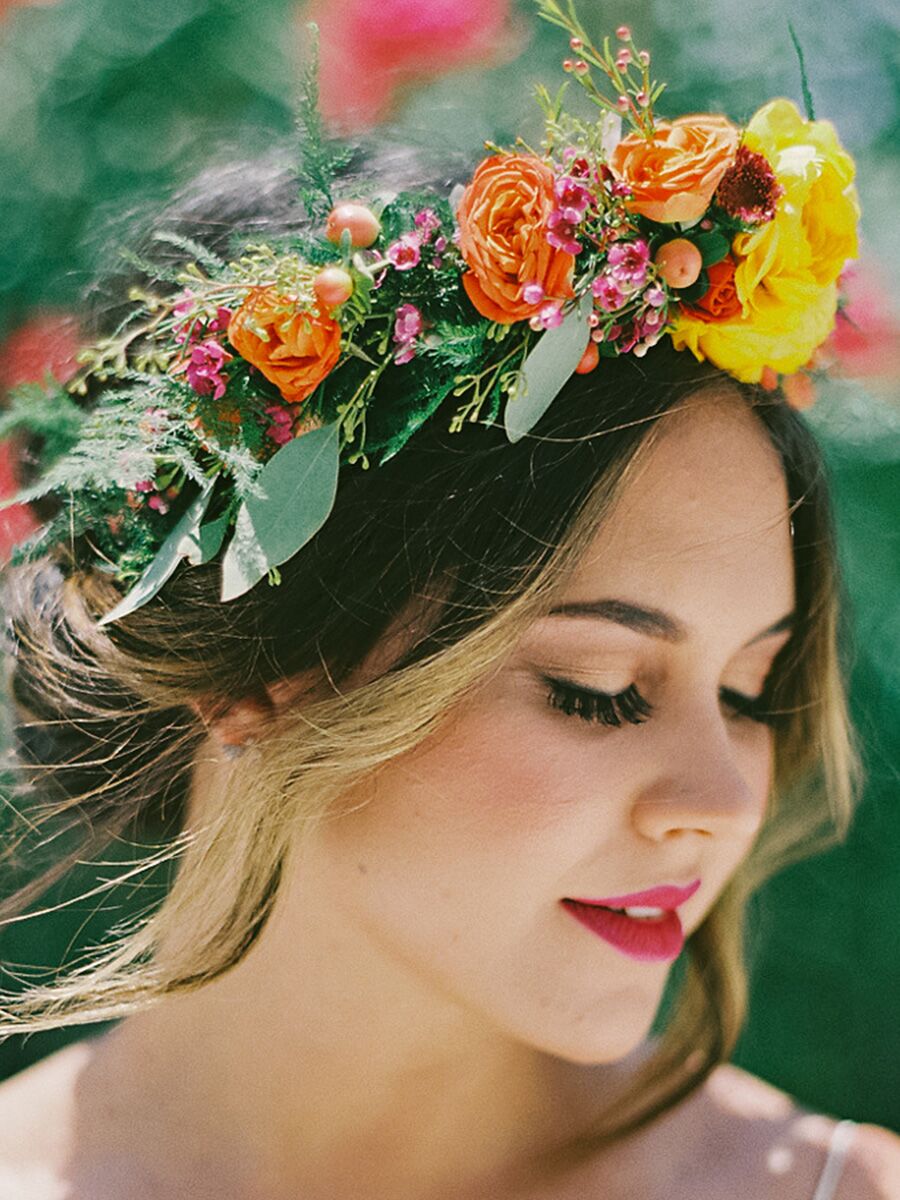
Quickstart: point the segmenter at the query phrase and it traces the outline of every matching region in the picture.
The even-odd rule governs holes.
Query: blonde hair
[[[561,498],[548,535],[506,571],[506,591],[485,583],[482,611],[452,613],[453,630],[436,637],[434,626],[400,662],[371,682],[342,693],[340,684],[366,640],[334,671],[332,694],[311,696],[272,721],[261,753],[235,762],[210,818],[182,832],[149,861],[178,860],[178,872],[165,900],[156,910],[114,930],[111,943],[55,983],[3,999],[0,1034],[119,1018],[168,994],[200,987],[240,960],[257,937],[277,897],[280,874],[300,831],[333,812],[353,784],[435,733],[451,710],[495,671],[528,625],[548,607],[614,504],[619,489],[646,446],[656,418],[689,392],[723,377],[658,352],[636,377],[634,365],[611,364],[608,416],[600,418],[590,384],[576,380],[558,401],[557,423],[545,424],[533,448],[502,447],[515,487],[541,475],[541,454],[554,465],[544,486],[550,497],[557,467],[571,474],[573,453],[586,454],[580,491]],[[63,585],[43,584],[45,568],[19,572],[13,608],[19,702],[35,711],[25,728],[86,730],[88,751],[54,761],[31,752],[30,780],[39,793],[61,792],[40,815],[39,826],[93,812],[100,842],[189,774],[205,737],[191,706],[203,695],[237,695],[236,679],[272,680],[292,672],[271,658],[272,644],[239,635],[254,603],[268,605],[253,627],[262,629],[278,598],[263,594],[226,614],[211,600],[212,576],[201,567],[178,574],[159,600],[106,631],[94,619],[118,598],[110,582],[72,567]],[[758,414],[784,461],[793,506],[799,628],[774,667],[773,699],[786,718],[777,733],[768,820],[753,851],[688,944],[684,976],[667,1023],[637,1073],[592,1136],[564,1149],[570,1159],[644,1124],[688,1094],[733,1049],[747,1007],[742,917],[750,892],[776,868],[846,832],[858,784],[858,767],[848,720],[838,652],[838,584],[826,493],[813,443],[797,415],[757,389],[729,383]],[[70,858],[12,896],[0,913],[13,920]],[[328,550],[311,548],[286,571],[286,594],[320,556],[327,576]],[[442,615],[451,608],[436,554],[430,588],[419,586],[418,597],[433,595]],[[306,653],[330,671],[335,657],[312,631]],[[346,575],[347,528],[331,532]],[[152,725],[151,751],[140,756],[130,743]],[[121,727],[111,736],[110,714],[122,697]],[[472,478],[484,476],[495,460],[486,458],[471,466]],[[381,637],[392,607],[387,602],[374,627]],[[464,455],[455,466],[457,486],[465,488]],[[434,469],[431,443],[421,470]],[[615,445],[603,457],[596,447],[606,439]]]

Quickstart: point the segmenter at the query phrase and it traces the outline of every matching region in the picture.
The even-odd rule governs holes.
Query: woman
[[[30,1197],[439,1198],[896,1197],[900,1151],[892,1133],[803,1112],[788,1097],[726,1064],[744,1013],[741,920],[750,889],[826,824],[840,833],[850,820],[853,764],[836,653],[836,573],[826,490],[814,441],[779,391],[757,385],[766,363],[745,348],[764,339],[782,374],[820,335],[807,313],[834,304],[835,229],[813,257],[801,321],[739,311],[728,282],[752,257],[793,180],[711,118],[689,177],[666,190],[629,164],[641,146],[601,147],[590,130],[572,154],[500,154],[482,162],[450,213],[408,191],[380,208],[359,201],[360,179],[320,210],[325,237],[304,243],[282,187],[236,170],[230,196],[261,196],[268,225],[219,197],[226,232],[253,227],[256,242],[230,264],[206,255],[164,296],[135,293],[142,314],[88,356],[82,382],[98,404],[49,475],[65,504],[46,542],[53,555],[19,571],[10,589],[22,750],[44,818],[70,834],[82,824],[99,847],[153,811],[178,820],[178,872],[164,902],[73,976],[7,1002],[6,1030],[126,1017],[113,1031],[57,1054],[0,1088],[4,1195]],[[105,488],[97,445],[134,455]],[[754,207],[727,216],[747,172],[758,185]],[[674,962],[685,949],[670,1011],[653,1026]],[[724,257],[700,235],[730,229]],[[822,168],[829,218],[841,207]]]

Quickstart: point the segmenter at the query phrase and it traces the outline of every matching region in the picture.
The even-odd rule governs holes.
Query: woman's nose
[[[735,745],[720,722],[709,726],[708,736],[702,736],[699,727],[677,739],[677,744],[659,746],[658,768],[637,793],[632,804],[631,820],[636,832],[657,842],[687,832],[730,839],[750,840],[756,835],[763,820],[768,789],[770,758],[756,753],[750,758]]]

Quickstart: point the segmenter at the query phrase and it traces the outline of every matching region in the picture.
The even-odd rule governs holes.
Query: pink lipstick
[[[680,954],[684,944],[684,934],[676,908],[694,895],[701,885],[701,879],[687,886],[665,885],[630,894],[596,899],[578,898],[565,898],[560,902],[572,916],[598,936],[631,958],[644,962],[672,961]]]

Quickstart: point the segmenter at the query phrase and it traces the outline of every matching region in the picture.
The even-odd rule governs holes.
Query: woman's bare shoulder
[[[75,1043],[51,1055],[0,1084],[0,1195],[5,1200],[62,1200],[72,1194],[64,1178],[65,1166],[76,1134],[75,1125],[78,1080],[92,1058],[93,1048],[90,1040]]]
[[[813,1200],[834,1143],[838,1119],[810,1111],[785,1092],[732,1064],[717,1067],[700,1090],[692,1115],[700,1154],[707,1167],[710,1180],[718,1178],[718,1186],[754,1180],[754,1189],[743,1193],[766,1200]],[[883,1127],[858,1123],[849,1138],[832,1200],[900,1200],[900,1137]]]

